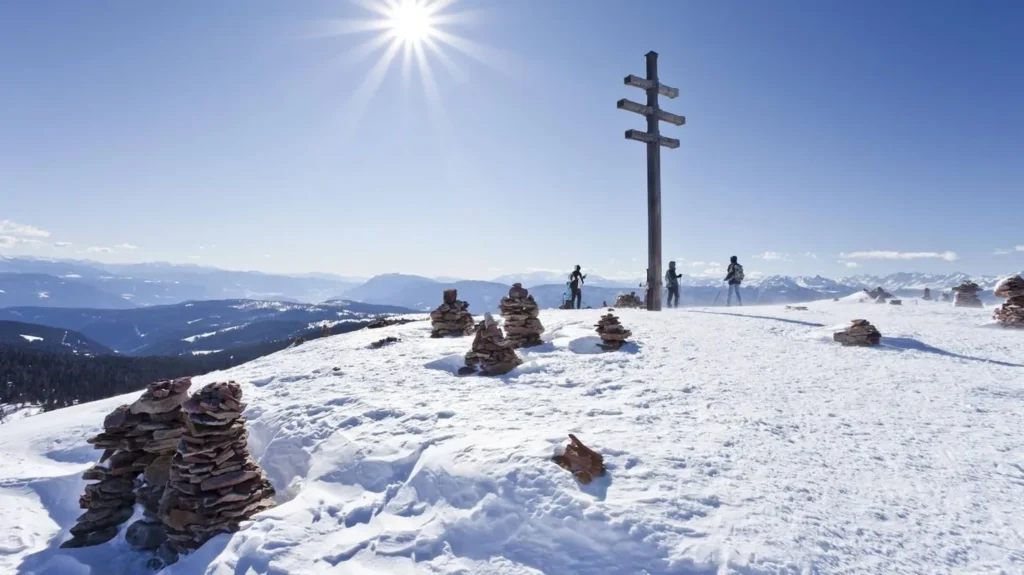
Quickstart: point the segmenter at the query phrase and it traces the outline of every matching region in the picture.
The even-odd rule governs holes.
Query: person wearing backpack
[[[727,271],[727,275],[724,281],[728,282],[729,288],[727,300],[727,305],[731,307],[731,300],[734,292],[740,306],[743,306],[739,290],[741,284],[744,278],[743,266],[739,264],[737,256],[732,256]]]
[[[665,278],[668,294],[667,303],[668,307],[678,307],[679,297],[679,279],[682,274],[676,274],[675,261],[670,261],[668,269],[665,274]]]
[[[575,306],[575,309],[580,309],[582,300],[582,285],[587,275],[582,274],[580,265],[576,265],[574,271],[569,275],[572,302]]]

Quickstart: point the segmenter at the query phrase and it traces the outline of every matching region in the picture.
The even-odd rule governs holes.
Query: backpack
[[[742,282],[744,278],[744,274],[743,267],[740,263],[733,264],[733,272],[731,277],[731,281]]]

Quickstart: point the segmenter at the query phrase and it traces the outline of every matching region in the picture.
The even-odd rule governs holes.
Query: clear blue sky
[[[404,79],[401,51],[358,120],[359,88],[384,49],[356,59],[356,48],[375,33],[323,36],[333,20],[372,18],[374,13],[345,0],[290,2],[275,0],[179,0],[175,2],[0,0],[0,252],[117,261],[162,260],[281,272],[326,271],[358,276],[390,271],[481,278],[530,269],[567,269],[574,264],[609,275],[642,273],[646,265],[645,146],[623,139],[624,129],[644,127],[642,117],[615,109],[618,98],[643,99],[643,93],[621,83],[625,74],[644,74],[644,53],[659,51],[662,80],[681,92],[663,107],[687,117],[687,126],[662,128],[682,145],[663,152],[664,256],[696,272],[719,267],[735,253],[749,272],[838,275],[906,270],[996,273],[1024,268],[1024,3],[1015,0],[803,1],[458,0],[443,13],[469,15],[440,27],[470,42],[472,56],[446,46],[449,63],[427,52],[439,96],[429,99],[415,62]]]

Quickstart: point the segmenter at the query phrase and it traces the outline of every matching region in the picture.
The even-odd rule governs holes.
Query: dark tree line
[[[87,357],[69,354],[44,352],[0,344],[0,404],[39,405],[46,411],[142,390],[148,383],[161,379],[199,375],[232,367],[281,350],[293,344],[295,340],[279,340],[250,345],[200,356],[138,357],[109,356]],[[301,340],[309,340],[328,335],[332,332],[318,328],[302,334]],[[364,324],[343,324],[335,327],[334,334],[361,328]]]

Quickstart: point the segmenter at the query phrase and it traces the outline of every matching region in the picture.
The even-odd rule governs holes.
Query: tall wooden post
[[[679,147],[679,140],[660,136],[659,121],[665,121],[678,126],[685,124],[685,118],[659,109],[658,96],[663,95],[671,99],[678,96],[678,90],[659,83],[657,64],[658,53],[652,51],[646,54],[646,78],[639,78],[633,75],[627,76],[623,82],[627,85],[644,89],[647,96],[647,106],[625,99],[617,101],[617,108],[640,114],[647,117],[647,131],[626,130],[625,138],[647,143],[648,231],[647,310],[661,311],[662,261],[661,206],[661,174],[660,147],[664,146],[673,149]]]

